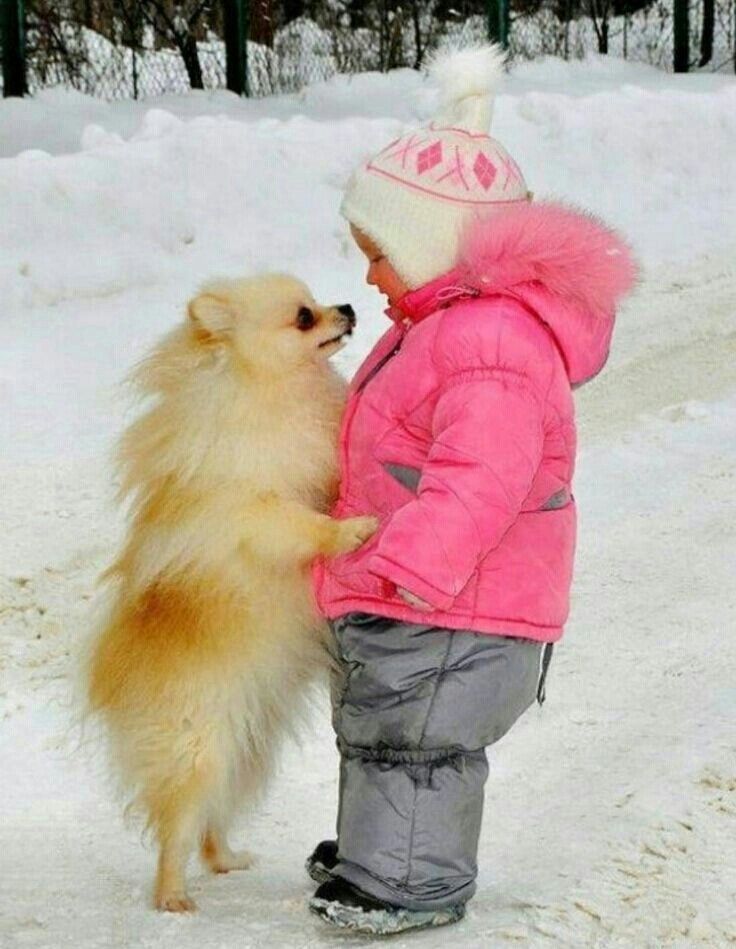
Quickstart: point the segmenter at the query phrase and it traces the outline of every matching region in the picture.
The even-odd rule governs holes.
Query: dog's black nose
[[[351,305],[347,304],[335,307],[339,313],[347,318],[351,326],[356,326],[356,316],[354,310]]]

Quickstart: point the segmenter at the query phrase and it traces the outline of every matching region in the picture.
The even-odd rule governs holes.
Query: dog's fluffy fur
[[[90,653],[87,684],[90,708],[101,717],[110,739],[113,758],[131,795],[131,806],[142,812],[160,848],[154,900],[157,908],[181,912],[195,908],[185,886],[186,861],[196,845],[213,872],[248,867],[251,857],[230,851],[226,832],[239,803],[258,794],[273,760],[278,738],[300,717],[307,687],[325,661],[321,625],[312,608],[307,569],[311,558],[356,549],[376,528],[372,517],[336,521],[325,515],[336,488],[336,440],[344,399],[344,384],[327,363],[355,322],[350,309],[318,307],[304,285],[288,276],[270,276],[208,285],[189,305],[188,320],[163,339],[136,371],[133,379],[153,403],[124,434],[119,451],[123,495],[132,498],[132,523],[122,551],[105,576],[111,588],[111,605]]]

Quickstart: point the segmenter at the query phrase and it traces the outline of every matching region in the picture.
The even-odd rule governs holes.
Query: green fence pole
[[[25,50],[24,9],[24,0],[0,0],[0,40],[2,47],[3,97],[22,96],[27,93]]]
[[[689,71],[690,59],[690,35],[689,12],[689,0],[674,0],[673,20],[674,46],[674,72],[679,73],[685,73]]]
[[[251,22],[250,13],[250,0],[239,0],[242,11],[242,31],[243,79],[243,95],[249,96],[251,92],[249,81],[249,75],[248,71],[249,67],[248,56],[248,42],[250,35]]]
[[[509,0],[488,0],[487,17],[488,37],[490,41],[498,43],[505,48],[508,48],[509,34],[510,11]]]
[[[248,25],[248,15],[247,0],[224,0],[224,23],[226,58],[226,83],[228,89],[240,95],[248,95],[247,45]]]

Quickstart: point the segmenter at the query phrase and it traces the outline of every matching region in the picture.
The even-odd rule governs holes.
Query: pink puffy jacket
[[[560,638],[568,613],[577,515],[571,490],[577,444],[571,389],[594,377],[605,364],[612,334],[615,304],[635,281],[635,266],[625,242],[595,219],[558,205],[537,203],[504,212],[490,222],[478,223],[465,237],[456,270],[405,296],[389,313],[394,323],[373,349],[353,379],[341,432],[341,489],[333,516],[372,514],[380,519],[379,531],[359,551],[314,564],[317,603],[327,618],[361,610],[408,621],[553,642]],[[415,611],[396,594],[398,585],[432,605],[432,613]]]

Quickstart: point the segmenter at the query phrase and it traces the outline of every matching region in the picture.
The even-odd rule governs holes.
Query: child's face
[[[375,285],[379,291],[386,296],[390,304],[394,304],[406,294],[409,289],[396,272],[382,252],[368,237],[351,224],[351,233],[356,243],[369,262],[369,266],[366,275],[366,282],[370,285]]]

